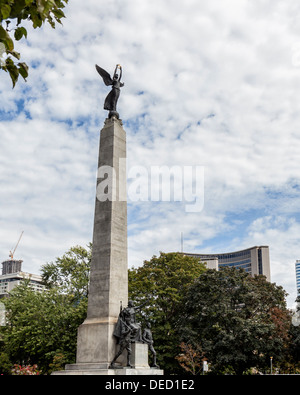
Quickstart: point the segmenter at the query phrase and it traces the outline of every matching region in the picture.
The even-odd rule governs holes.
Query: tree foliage
[[[181,352],[176,358],[178,361],[180,365],[185,371],[190,373],[193,375],[199,375],[201,372],[203,365],[204,354],[199,344],[196,345],[195,348],[190,344],[182,342],[180,345],[181,351]]]
[[[129,297],[134,300],[135,305],[144,304],[141,314],[137,317],[144,327],[146,320],[151,323],[154,341],[159,363],[166,373],[183,373],[200,374],[204,357],[208,360],[211,371],[216,374],[227,372],[241,374],[253,366],[262,370],[268,369],[271,355],[275,366],[286,372],[293,373],[299,372],[300,338],[300,327],[291,325],[291,318],[285,302],[286,293],[280,286],[267,282],[263,276],[252,277],[242,270],[226,268],[219,271],[209,270],[195,258],[187,257],[177,253],[161,253],[158,257],[154,256],[140,267],[129,269]],[[42,265],[42,275],[48,290],[41,293],[34,293],[26,281],[12,291],[9,297],[1,300],[5,303],[7,314],[7,326],[0,328],[0,373],[8,374],[14,364],[32,366],[36,364],[43,374],[63,368],[65,364],[75,362],[77,329],[86,317],[89,272],[91,257],[91,244],[86,249],[78,246],[72,248],[53,262]]]
[[[143,266],[129,270],[129,297],[134,300],[137,305],[147,303],[143,309],[145,315],[139,318],[143,321],[147,320],[151,322],[155,341],[155,346],[158,356],[158,363],[169,373],[178,371],[179,365],[175,358],[179,351],[180,342],[178,328],[179,319],[182,313],[181,307],[181,303],[189,287],[206,269],[204,264],[199,262],[199,259],[185,256],[178,253],[160,253],[159,257],[153,256],[151,260],[144,262]]]
[[[290,337],[288,346],[289,346],[287,354],[286,359],[283,364],[282,364],[287,373],[291,373],[295,374],[296,373],[300,374],[300,325],[294,326],[296,325],[291,325],[289,333]]]
[[[254,367],[265,368],[269,363],[270,356],[276,356],[276,360],[283,358],[289,338],[288,334],[291,322],[289,311],[286,309],[285,292],[281,287],[266,281],[265,277],[259,276],[252,277],[244,271],[233,268],[225,268],[220,271],[208,270],[190,287],[182,308],[184,312],[182,319],[182,333],[183,339],[187,339],[194,344],[200,345],[206,357],[212,365],[215,372],[221,372],[224,367],[230,366],[236,374],[241,374],[249,368]]]
[[[49,366],[53,361],[56,355],[62,353],[66,359],[70,363],[75,361],[75,355],[77,336],[77,328],[83,322],[87,309],[86,298],[79,303],[71,296],[62,294],[55,288],[39,293],[33,291],[30,287],[28,282],[25,282],[11,291],[9,298],[5,298],[4,302],[7,312],[7,326],[3,328],[3,335],[4,349],[10,360],[16,363],[30,365],[37,364],[41,370],[45,373],[49,372]]]
[[[34,29],[39,28],[46,22],[50,24],[52,28],[55,28],[56,22],[62,24],[61,19],[65,17],[64,13],[62,10],[69,0],[0,0],[0,69],[9,73],[14,87],[20,74],[26,80],[28,73],[28,65],[24,62],[19,62],[21,55],[15,49],[15,41],[20,41],[23,37],[27,38],[27,30],[24,26],[24,21],[30,21]]]
[[[48,288],[58,287],[60,292],[72,295],[77,299],[81,299],[83,297],[87,297],[88,291],[89,278],[92,246],[90,242],[86,249],[80,246],[74,246],[61,257],[56,258],[55,262],[52,262],[44,264],[41,269],[42,277],[45,284]]]
[[[55,263],[45,264],[42,268],[43,277],[47,286],[45,292],[37,293],[32,290],[27,280],[11,291],[9,297],[2,300],[5,305],[7,314],[7,326],[1,329],[3,346],[0,351],[0,362],[4,368],[4,373],[7,373],[8,360],[16,364],[32,365],[37,364],[44,374],[63,367],[64,363],[74,363],[75,361],[78,326],[85,320],[87,308],[87,293],[91,252],[91,247],[85,248],[77,246],[72,248],[61,257],[56,259]]]

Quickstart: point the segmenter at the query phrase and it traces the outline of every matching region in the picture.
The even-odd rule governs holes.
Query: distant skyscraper
[[[39,292],[43,291],[45,288],[42,281],[42,277],[40,275],[32,274],[26,272],[22,272],[22,260],[12,260],[14,259],[2,262],[2,275],[0,275],[0,326],[5,326],[6,323],[5,318],[5,307],[1,300],[3,298],[9,296],[9,292],[13,290],[17,286],[21,284],[25,280],[29,280],[29,284],[32,290]]]
[[[5,275],[18,272],[21,272],[22,262],[24,261],[20,260],[8,260],[3,262],[2,263],[3,267],[2,268],[2,275]]]
[[[184,255],[200,258],[203,262],[207,262],[207,268],[213,268],[210,263],[214,261],[217,269],[228,266],[230,267],[241,268],[253,276],[256,275],[264,275],[269,282],[270,280],[270,269],[269,246],[256,246],[243,250],[234,252],[226,253],[207,254],[189,253],[184,253]],[[300,266],[299,267],[299,288],[300,286]]]
[[[300,296],[300,260],[296,260],[295,266],[296,272],[296,280],[297,292],[297,296]]]
[[[36,274],[31,274],[26,272],[22,272],[22,260],[9,260],[2,263],[3,267],[2,268],[2,275],[0,275],[0,298],[8,296],[9,292],[15,287],[21,284],[21,282],[28,278],[30,286],[34,291],[42,291],[45,287],[43,284],[41,276]]]

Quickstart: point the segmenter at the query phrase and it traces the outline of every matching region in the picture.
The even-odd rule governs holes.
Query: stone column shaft
[[[77,358],[76,363],[101,363],[106,369],[116,353],[116,344],[113,334],[114,326],[117,321],[120,310],[120,303],[127,307],[128,297],[128,273],[127,250],[127,212],[126,189],[126,135],[121,121],[114,118],[107,119],[100,135],[100,143],[98,169],[97,190],[95,209],[92,256],[88,302],[87,318],[78,330]],[[102,187],[107,184],[107,188]]]

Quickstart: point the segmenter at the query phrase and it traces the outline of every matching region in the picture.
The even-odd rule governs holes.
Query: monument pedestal
[[[134,343],[132,345],[132,351],[131,360],[132,368],[124,367],[120,365],[113,369],[109,369],[106,365],[108,364],[94,363],[79,363],[66,365],[65,370],[63,371],[57,371],[51,374],[54,375],[117,375],[163,375],[163,370],[155,368],[150,368],[148,362],[148,344]]]

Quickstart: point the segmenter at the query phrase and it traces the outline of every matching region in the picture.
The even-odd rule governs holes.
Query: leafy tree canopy
[[[267,282],[263,276],[252,277],[242,270],[226,268],[220,271],[208,270],[198,259],[184,256],[178,253],[160,253],[160,257],[154,256],[140,267],[129,269],[129,298],[134,300],[136,305],[143,304],[142,312],[138,318],[144,327],[146,320],[152,324],[152,330],[159,363],[166,373],[183,373],[183,370],[192,374],[199,374],[202,370],[202,359],[207,359],[213,372],[219,374],[229,371],[240,375],[252,366],[263,370],[269,367],[270,356],[274,357],[274,364],[281,360],[280,368],[285,364],[286,371],[294,374],[299,366],[299,327],[291,327],[291,318],[285,302],[286,293],[280,286]],[[43,265],[42,275],[48,290],[41,293],[33,292],[27,280],[10,292],[10,297],[2,299],[7,311],[7,327],[0,327],[0,373],[9,373],[12,364],[37,364],[44,374],[64,367],[64,363],[74,363],[76,351],[77,329],[86,317],[89,271],[91,256],[91,244],[87,249],[77,246],[72,248],[54,262]]]
[[[220,372],[226,366],[230,366],[236,374],[241,374],[247,369],[253,367],[268,367],[270,356],[276,356],[277,360],[283,355],[289,337],[288,333],[291,323],[290,314],[286,307],[285,297],[286,293],[281,287],[266,281],[265,277],[259,276],[252,277],[244,271],[233,268],[225,268],[219,271],[208,270],[199,277],[189,289],[182,307],[184,313],[182,319],[182,335],[185,342],[200,345],[206,357],[212,365],[214,370]]]
[[[2,328],[2,340],[4,344],[4,352],[12,362],[29,365],[37,364],[44,374],[50,372],[50,365],[59,355],[63,355],[66,363],[75,363],[75,358],[77,335],[77,328],[83,321],[86,315],[87,304],[86,299],[81,300],[80,303],[76,302],[72,296],[61,294],[56,288],[39,293],[33,291],[27,281],[25,281],[10,292],[10,297],[3,300],[7,313],[7,325]]]
[[[92,246],[90,242],[86,249],[80,246],[71,247],[69,251],[68,251],[61,257],[56,258],[55,262],[52,262],[44,264],[41,269],[42,277],[45,284],[48,288],[59,287],[60,292],[72,295],[77,299],[88,296],[88,288]]]
[[[206,269],[205,265],[199,262],[199,259],[186,256],[179,253],[161,253],[159,257],[153,256],[149,261],[145,261],[142,267],[129,269],[129,297],[134,300],[137,305],[147,303],[143,309],[144,316],[139,318],[143,321],[147,320],[151,322],[155,341],[155,346],[158,356],[158,361],[164,368],[166,372],[175,372],[179,365],[175,358],[179,351],[180,342],[178,331],[178,325],[179,319],[182,313],[181,307],[181,303],[189,287]]]
[[[47,287],[45,291],[38,293],[32,290],[28,281],[24,281],[17,287],[12,290],[8,298],[3,298],[2,301],[5,305],[7,314],[7,326],[1,328],[2,341],[3,345],[0,350],[0,369],[7,371],[8,360],[12,363],[36,365],[46,374],[63,367],[65,363],[74,363],[75,361],[78,326],[85,320],[87,308],[87,295],[89,270],[91,255],[91,244],[87,249],[77,246],[73,247],[61,257],[56,259],[55,263],[48,263],[42,266],[42,276]]]
[[[47,21],[54,29],[56,22],[61,24],[61,19],[65,17],[63,9],[69,0],[0,0],[0,69],[9,73],[14,87],[20,74],[26,80],[28,73],[28,65],[24,62],[19,62],[21,55],[15,49],[15,41],[20,41],[23,37],[27,38],[27,30],[24,26],[24,21],[30,21],[34,29],[39,28]]]

